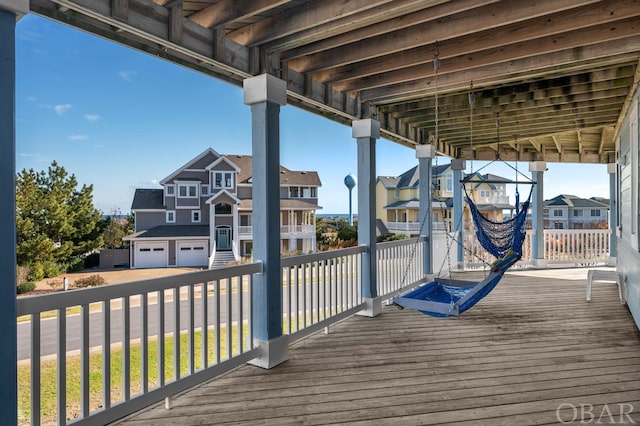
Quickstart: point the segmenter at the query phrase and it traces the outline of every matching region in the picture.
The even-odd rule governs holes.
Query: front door
[[[231,229],[227,227],[220,227],[216,228],[217,250],[231,250],[231,245],[230,234]]]

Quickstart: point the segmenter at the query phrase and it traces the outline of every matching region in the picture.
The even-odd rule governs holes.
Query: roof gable
[[[181,167],[176,170],[168,176],[161,180],[159,184],[163,185],[171,181],[182,172],[186,169],[192,168],[196,164],[209,157],[212,158],[205,160],[209,163],[213,162],[220,157],[220,154],[211,148],[207,148],[207,149]]]

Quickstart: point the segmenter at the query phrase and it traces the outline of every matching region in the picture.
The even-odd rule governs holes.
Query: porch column
[[[463,174],[466,167],[466,161],[462,159],[451,159],[451,168],[453,172],[453,210],[454,220],[453,224],[454,228],[454,236],[459,243],[456,246],[456,261],[454,269],[459,271],[464,270],[464,231],[463,227],[464,223],[463,210],[463,203],[462,184]]]
[[[2,199],[0,206],[0,217],[5,218],[0,223],[0,259],[0,296],[0,325],[3,330],[2,337],[3,347],[0,351],[0,410],[4,424],[17,425],[17,343],[16,312],[16,222],[15,179],[16,169],[15,160],[16,156],[15,141],[15,28],[17,19],[29,12],[29,2],[20,0],[0,0],[0,63],[0,192]]]
[[[536,183],[533,190],[532,201],[532,240],[531,244],[532,256],[532,266],[535,268],[544,268],[547,266],[545,258],[544,247],[544,206],[543,191],[544,187],[543,182],[543,174],[547,169],[546,162],[537,161],[529,163],[529,170],[532,174],[532,180]]]
[[[233,220],[232,237],[232,244],[234,257],[238,260],[241,257],[239,243],[240,245],[239,228],[239,220],[238,203],[233,203],[232,206],[232,216]]]
[[[374,317],[381,312],[381,301],[376,302],[377,292],[377,269],[375,217],[375,208],[376,158],[375,154],[376,140],[380,135],[380,123],[372,119],[353,120],[352,127],[352,135],[356,140],[357,144],[358,190],[358,243],[367,247],[367,252],[363,255],[361,276],[362,288],[362,293],[368,307],[359,314],[366,316]]]
[[[419,179],[419,221],[422,227],[420,235],[426,238],[423,247],[423,273],[428,276],[434,272],[432,268],[433,260],[432,222],[432,194],[431,190],[432,184],[432,161],[436,154],[435,146],[431,145],[416,145],[416,158],[418,159]]]
[[[609,219],[610,239],[609,243],[610,247],[610,254],[607,264],[614,267],[617,263],[617,235],[616,235],[618,224],[618,207],[617,174],[617,163],[609,163],[607,166],[607,171],[609,175],[609,185],[610,189],[609,202]]]
[[[260,356],[250,363],[265,368],[271,368],[287,360],[288,356],[288,338],[282,334],[282,287],[280,253],[280,197],[273,194],[280,194],[279,145],[279,119],[280,107],[287,104],[286,82],[267,74],[264,74],[244,80],[244,103],[251,106],[252,120],[252,148],[253,162],[252,166],[253,194],[253,256],[255,262],[262,262],[263,274],[256,274],[254,281],[253,324],[254,337],[260,348]]]

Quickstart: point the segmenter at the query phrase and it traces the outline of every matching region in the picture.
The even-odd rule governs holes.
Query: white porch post
[[[432,194],[431,190],[432,184],[432,161],[436,154],[435,146],[431,145],[416,145],[416,158],[418,159],[419,179],[419,219],[422,228],[419,236],[427,237],[424,243],[423,256],[423,273],[426,275],[432,274],[433,255],[432,224]]]
[[[234,203],[232,206],[233,228],[232,233],[232,238],[233,252],[237,261],[240,256],[240,250],[239,243],[240,245],[239,228],[239,219],[238,204]]]
[[[252,147],[253,163],[252,167],[253,189],[253,245],[254,261],[263,263],[263,274],[256,274],[254,282],[253,325],[254,336],[260,348],[260,356],[250,363],[265,368],[271,368],[287,360],[288,356],[288,338],[282,334],[282,286],[280,252],[280,197],[273,194],[280,194],[279,145],[279,119],[280,107],[287,104],[286,82],[267,74],[264,74],[244,80],[244,103],[251,106],[252,118]]]
[[[617,237],[616,233],[618,225],[618,203],[617,196],[618,198],[617,183],[617,163],[609,163],[607,166],[607,171],[609,175],[609,188],[610,192],[609,199],[610,197],[609,206],[609,218],[610,240],[609,244],[610,248],[610,253],[608,261],[608,265],[615,266],[617,263]]]
[[[210,256],[214,255],[213,251],[216,245],[216,235],[215,212],[215,204],[211,203],[209,209],[209,226],[210,230],[209,234],[210,242]]]
[[[546,162],[537,161],[529,163],[529,171],[532,172],[532,179],[535,183],[535,186],[532,198],[532,266],[535,268],[545,268],[547,265],[545,260],[544,243],[544,215],[543,217],[544,208],[543,189],[544,189],[543,174],[547,169]]]
[[[454,233],[459,233],[456,237],[460,243],[455,245],[457,246],[455,270],[464,270],[464,231],[463,202],[462,185],[463,173],[466,168],[466,161],[462,159],[451,159],[451,168],[453,172],[453,215],[454,217],[453,228]]]
[[[15,40],[15,27],[18,18],[29,12],[29,2],[16,0],[0,0],[0,63],[0,192],[2,199],[0,206],[0,217],[4,218],[0,223],[0,283],[0,325],[3,329],[2,336],[3,347],[0,351],[0,413],[2,413],[2,422],[11,425],[17,425],[17,340],[16,317],[16,208],[15,189],[16,159],[15,138],[15,73],[16,63]]]
[[[372,119],[353,120],[352,127],[352,135],[356,140],[357,144],[358,180],[358,243],[367,246],[367,252],[363,255],[361,276],[362,284],[362,294],[367,304],[366,309],[359,314],[372,317],[381,313],[381,301],[376,302],[377,292],[377,278],[375,216],[375,207],[376,159],[375,152],[377,139],[380,135],[380,123]]]

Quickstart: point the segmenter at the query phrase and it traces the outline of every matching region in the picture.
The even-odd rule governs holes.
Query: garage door
[[[177,242],[177,266],[206,266],[208,263],[208,254],[207,249],[208,245],[206,241],[191,241],[187,242]]]
[[[167,246],[165,242],[158,242],[154,243],[137,243],[135,253],[135,268],[145,268],[166,267],[168,255],[167,252]]]

